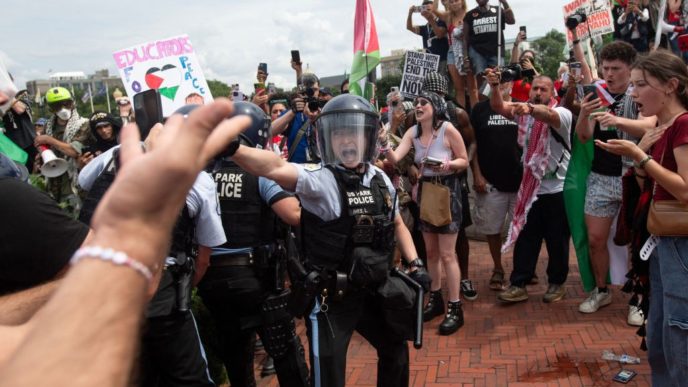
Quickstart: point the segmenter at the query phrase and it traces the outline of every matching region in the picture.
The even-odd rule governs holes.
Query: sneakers
[[[524,301],[528,300],[528,295],[527,290],[523,287],[519,287],[512,284],[508,289],[498,294],[497,298],[501,301],[506,302],[512,303]]]
[[[584,302],[579,305],[579,311],[582,313],[592,313],[596,312],[599,308],[610,304],[612,301],[611,289],[606,292],[600,293],[598,288],[596,287],[590,294],[588,298]]]
[[[566,293],[566,289],[564,285],[550,284],[546,292],[543,297],[543,302],[548,303],[553,303],[561,300],[565,297]]]
[[[431,291],[429,296],[428,301],[424,308],[423,313],[423,319],[426,323],[436,317],[444,314],[444,303],[442,295],[441,290],[437,291]]]
[[[478,295],[477,292],[473,286],[472,281],[469,279],[465,279],[460,281],[460,287],[461,291],[463,294],[464,298],[471,301],[477,299]]]
[[[644,315],[640,307],[633,305],[629,305],[629,311],[627,319],[627,323],[632,326],[642,326],[644,322]]]
[[[464,325],[464,319],[461,301],[455,302],[448,302],[447,307],[447,313],[444,320],[442,322],[439,327],[439,335],[449,335],[455,332]]]

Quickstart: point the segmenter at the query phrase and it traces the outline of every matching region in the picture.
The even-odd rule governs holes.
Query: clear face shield
[[[316,131],[318,147],[323,164],[343,165],[348,168],[354,168],[363,163],[372,162],[377,155],[376,143],[379,119],[373,114],[366,114],[359,112],[339,112],[320,116],[316,122]]]

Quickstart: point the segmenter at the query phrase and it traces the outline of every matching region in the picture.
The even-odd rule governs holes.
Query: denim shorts
[[[591,171],[587,179],[587,190],[585,200],[585,207],[584,211],[586,215],[605,218],[612,218],[616,216],[620,208],[622,197],[622,180],[620,176],[610,176],[602,175]]]
[[[496,66],[498,65],[497,60],[497,56],[491,56],[487,57],[483,55],[476,51],[473,47],[469,46],[468,53],[470,59],[474,74],[478,74],[484,71],[486,68]]]

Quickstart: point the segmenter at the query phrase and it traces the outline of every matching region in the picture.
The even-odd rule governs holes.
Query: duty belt
[[[242,253],[240,254],[227,254],[215,256],[211,256],[210,265],[212,267],[239,266],[253,266],[255,262],[254,257],[252,253]]]

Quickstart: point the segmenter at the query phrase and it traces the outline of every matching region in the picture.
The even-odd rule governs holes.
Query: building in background
[[[90,88],[94,96],[98,94],[104,94],[108,89],[113,90],[118,87],[123,90],[124,87],[119,75],[113,76],[109,75],[109,69],[97,70],[94,74],[86,75],[83,71],[63,72],[56,72],[51,74],[47,79],[43,79],[27,81],[26,88],[30,95],[36,95],[39,91],[42,96],[49,88],[58,86],[64,87],[73,92],[78,91],[86,91]]]

